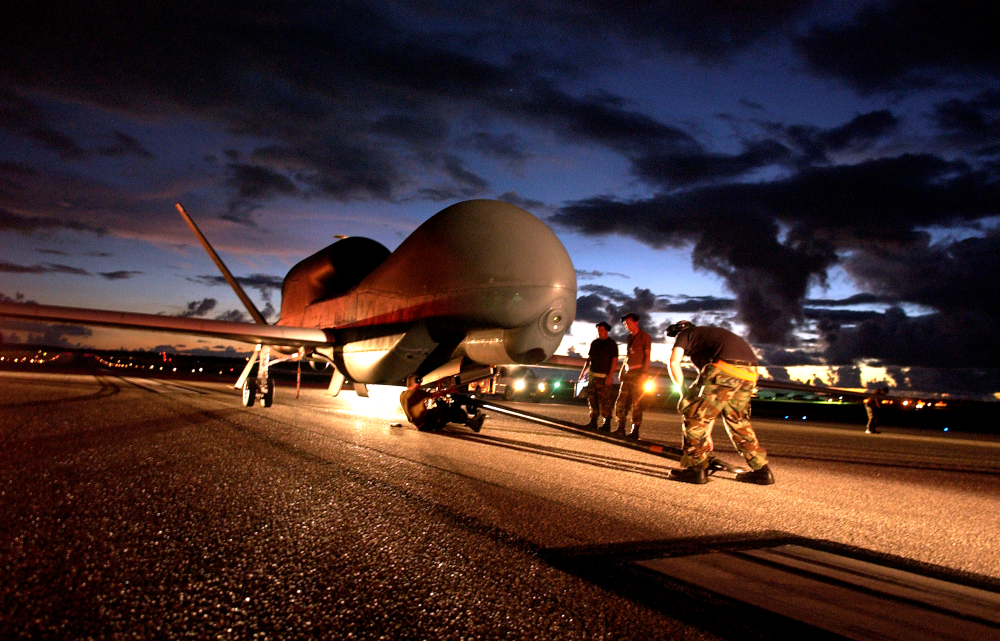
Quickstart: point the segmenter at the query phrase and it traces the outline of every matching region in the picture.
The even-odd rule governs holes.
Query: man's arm
[[[684,386],[684,377],[681,362],[684,356],[684,348],[675,346],[671,353],[669,364],[669,375],[676,388],[683,394]]]

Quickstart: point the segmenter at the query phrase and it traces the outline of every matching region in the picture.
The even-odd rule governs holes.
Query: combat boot
[[[627,435],[627,437],[634,440],[639,440],[639,425],[634,424],[631,427],[631,431]]]
[[[768,465],[766,464],[759,469],[751,471],[737,473],[735,480],[739,482],[759,484],[760,485],[770,485],[775,483],[774,477]]]
[[[600,431],[611,433],[612,418],[605,418],[602,425],[597,429]]]
[[[626,434],[624,425],[624,421],[618,421],[616,425],[616,429],[611,434],[615,436],[620,436],[624,437]]]
[[[708,483],[707,469],[699,466],[690,466],[685,468],[675,468],[670,470],[669,477],[671,479],[687,483],[696,484],[704,484]]]
[[[479,433],[481,430],[486,418],[486,414],[482,411],[478,411],[475,415],[469,418],[468,425],[475,433]]]
[[[598,430],[598,420],[596,416],[595,416],[590,419],[589,423],[585,427],[585,429],[594,430]]]

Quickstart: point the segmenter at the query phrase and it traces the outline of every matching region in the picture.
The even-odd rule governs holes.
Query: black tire
[[[262,395],[261,400],[261,405],[266,408],[271,407],[273,403],[274,389],[273,381],[268,381],[267,386]]]
[[[503,397],[506,401],[512,401],[514,397],[514,391],[509,384],[505,389]]]
[[[252,407],[256,400],[257,385],[256,380],[248,378],[245,382],[242,391],[242,402],[245,407]]]

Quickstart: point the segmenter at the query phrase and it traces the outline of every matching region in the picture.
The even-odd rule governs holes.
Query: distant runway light
[[[948,432],[950,428],[946,427],[944,428],[943,429],[944,432]]]
[[[802,416],[802,420],[806,420],[807,418],[807,416]]]
[[[786,419],[784,420],[788,420],[789,418],[789,417],[787,414],[784,418]]]

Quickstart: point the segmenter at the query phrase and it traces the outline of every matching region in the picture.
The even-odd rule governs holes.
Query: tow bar
[[[641,440],[628,440],[612,436],[608,433],[595,432],[574,423],[505,406],[494,402],[462,395],[454,394],[452,396],[458,403],[526,421],[554,428],[566,432],[582,436],[677,461],[681,460],[682,452],[680,448],[653,443]],[[710,455],[709,460],[708,474],[711,475],[719,471],[735,474],[744,470]]]

